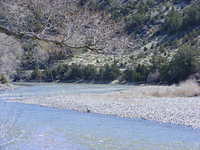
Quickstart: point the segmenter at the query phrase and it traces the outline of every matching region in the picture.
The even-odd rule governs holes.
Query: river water
[[[128,88],[128,86],[114,85],[101,85],[79,84],[30,84],[17,87],[15,90],[4,91],[0,92],[0,110],[1,108],[0,117],[1,124],[7,123],[14,124],[8,128],[12,133],[9,132],[5,139],[0,137],[0,149],[15,150],[200,150],[200,129],[193,129],[189,127],[186,127],[169,124],[162,124],[157,122],[138,119],[129,119],[113,116],[79,112],[68,110],[63,110],[38,106],[39,105],[31,105],[11,102],[12,99],[19,98],[27,98],[32,96],[36,97],[42,95],[47,96],[63,94],[96,93],[103,93],[122,90]],[[0,127],[0,134],[2,131]]]

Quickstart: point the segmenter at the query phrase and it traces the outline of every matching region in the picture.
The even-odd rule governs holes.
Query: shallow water
[[[21,98],[25,97],[25,98],[34,96],[52,96],[66,94],[71,94],[94,93],[99,93],[97,94],[112,92],[123,90],[128,88],[130,86],[124,85],[125,86],[119,85],[115,85],[95,84],[65,84],[45,83],[17,83],[15,84],[19,87],[15,89],[7,91],[0,91],[0,98],[7,99],[17,98]]]
[[[12,143],[0,147],[0,149],[18,150],[200,150],[200,129],[195,129],[169,124],[161,124],[157,122],[137,119],[128,119],[97,114],[83,113],[67,110],[61,110],[37,106],[38,105],[31,105],[2,101],[0,105],[1,110],[0,115],[0,120],[12,120],[13,117],[18,118],[14,127],[16,134],[8,138],[8,140],[14,139]],[[4,100],[22,97],[37,96],[49,96],[62,93],[70,94],[89,93],[102,93],[126,89],[126,86],[102,85],[72,84],[34,84],[34,86],[21,87],[11,91],[5,91],[0,93],[0,99]],[[0,140],[0,143],[6,142]],[[12,124],[15,121],[11,121]]]

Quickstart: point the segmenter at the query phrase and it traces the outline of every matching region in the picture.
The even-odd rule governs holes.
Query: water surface
[[[20,98],[35,96],[47,96],[63,94],[96,93],[102,93],[121,90],[128,88],[127,86],[116,85],[98,85],[76,84],[35,84],[32,86],[24,86],[11,91],[5,91],[0,93],[0,98],[2,101],[0,104],[0,120],[10,120],[11,123],[16,122],[14,127],[15,134],[8,138],[13,138],[14,140],[12,143],[1,147],[3,149],[18,150],[200,150],[200,129],[194,129],[187,127],[180,126],[169,124],[162,124],[157,122],[138,119],[127,119],[113,116],[87,113],[83,113],[67,110],[62,110],[32,105],[16,103],[8,101],[9,99]],[[18,118],[15,120],[13,122],[13,118]],[[1,143],[6,142],[0,140]]]

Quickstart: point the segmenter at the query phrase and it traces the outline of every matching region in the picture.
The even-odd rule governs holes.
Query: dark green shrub
[[[185,46],[185,47],[180,48],[169,63],[162,66],[160,70],[162,81],[167,82],[171,84],[173,83],[177,83],[188,78],[188,76],[192,74],[193,73],[195,73],[198,65],[197,56],[199,55],[196,49],[193,49],[193,48],[189,46]]]
[[[121,72],[119,68],[115,64],[109,65],[107,64],[103,66],[98,69],[97,68],[97,73],[95,79],[97,81],[109,82],[114,80],[118,78],[121,74]]]
[[[154,0],[147,0],[146,4],[150,7],[151,7],[157,2]]]
[[[165,25],[164,26],[164,30],[165,30],[170,33],[174,33],[175,31],[175,33],[181,30],[182,29],[183,21],[183,15],[179,12],[173,9],[168,15],[166,19]]]
[[[122,76],[123,80],[124,80],[128,82],[134,82],[135,81],[134,76],[134,72],[135,74],[134,70],[128,69],[124,71],[123,74],[123,78]]]
[[[35,56],[37,52],[36,49],[37,45],[36,42],[29,41],[25,41],[27,42],[23,45],[23,50],[24,50],[21,61],[21,68],[25,70],[35,69],[37,67],[35,66],[40,66],[36,60]]]
[[[198,25],[199,25],[200,21],[200,3],[195,4],[197,5],[193,5],[185,9],[184,14],[184,28],[187,28],[191,26]]]
[[[115,64],[111,65],[106,64],[101,70],[100,68],[100,74],[101,80],[109,82],[110,81],[112,81],[116,79],[120,76],[121,73],[119,69]]]
[[[132,15],[133,16],[127,18],[126,21],[126,25],[125,29],[129,35],[130,34],[134,32],[137,33],[139,32],[137,31],[140,31],[144,24],[148,22],[150,18],[149,17],[146,13],[139,13]]]
[[[32,73],[31,75],[31,79],[30,80],[42,81],[43,79],[43,75],[42,71],[38,68],[35,68]]]
[[[73,64],[70,66],[71,72],[70,71],[66,74],[68,75],[70,80],[77,80],[82,79],[83,75],[83,70],[81,65]]]
[[[55,79],[61,81],[69,80],[67,79],[69,78],[71,71],[69,65],[65,64],[61,64],[57,66],[53,69],[53,72],[56,72],[54,73],[55,75]]]
[[[170,62],[166,62],[166,63],[161,65],[159,70],[160,74],[160,80],[162,83],[171,84],[169,83],[171,80],[171,76],[169,72],[170,68]]]
[[[93,65],[88,65],[84,67],[83,68],[83,79],[86,80],[95,80],[96,79],[97,71],[96,67]]]
[[[140,65],[137,65],[135,69],[128,69],[124,71],[123,75],[123,79],[128,82],[146,82],[148,76],[150,72],[150,67],[148,66],[142,65],[138,64]]]
[[[167,58],[159,55],[153,55],[150,60],[151,66],[150,65],[150,70],[151,72],[155,72],[156,70],[160,70],[160,68],[163,64],[167,63]]]
[[[52,82],[56,80],[58,79],[56,79],[57,75],[57,72],[53,69],[46,68],[44,72],[43,73],[43,79],[47,82]]]
[[[148,75],[150,71],[148,66],[142,65],[139,64],[135,69],[134,80],[137,82],[146,82]]]
[[[65,82],[71,80],[78,80],[82,78],[82,66],[75,64],[70,65],[66,64],[62,64],[54,68],[51,72],[51,73],[55,79],[60,81]]]
[[[198,4],[192,5],[188,7],[181,13],[173,9],[168,15],[165,22],[164,27],[163,29],[167,31],[168,33],[172,34],[177,33],[181,31],[185,31],[186,30],[191,29],[195,26],[198,26],[200,21],[200,3],[196,3]]]

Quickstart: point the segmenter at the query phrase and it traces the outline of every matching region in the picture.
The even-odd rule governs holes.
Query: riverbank
[[[15,88],[16,87],[12,84],[1,84],[0,82],[0,91],[7,90]]]
[[[62,109],[67,109],[85,112],[97,113],[111,115],[116,115],[121,117],[136,118],[141,118],[149,120],[152,120],[164,123],[170,123],[193,127],[194,128],[200,128],[200,97],[185,97],[185,95],[182,97],[172,94],[177,92],[177,90],[180,95],[184,90],[181,90],[181,86],[177,87],[173,86],[166,87],[166,86],[131,86],[126,90],[118,91],[107,93],[95,94],[91,92],[90,93],[76,94],[63,93],[59,95],[54,95],[40,96],[36,94],[36,96],[26,97],[15,99],[15,101],[23,103],[31,104],[35,104],[43,106],[52,107]],[[151,94],[155,92],[157,88],[161,91],[165,91],[164,94],[168,93],[168,95],[162,95],[165,96]],[[199,92],[198,88],[188,84],[192,92],[193,91]],[[185,90],[190,91],[189,88]],[[192,96],[191,94],[187,96]]]

